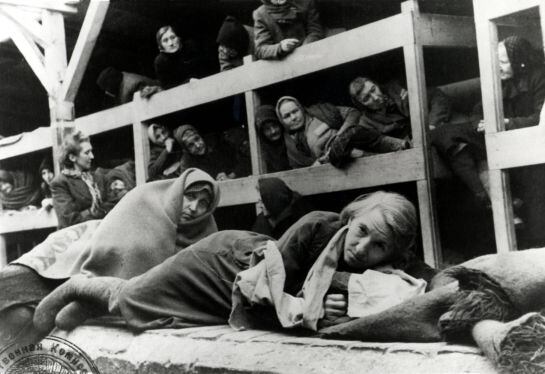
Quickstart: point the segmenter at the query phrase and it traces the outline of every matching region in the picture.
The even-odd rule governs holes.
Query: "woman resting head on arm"
[[[235,327],[272,326],[280,324],[286,328],[300,326],[316,330],[317,320],[346,314],[336,297],[326,296],[338,273],[341,278],[345,272],[360,272],[381,265],[392,264],[405,256],[416,235],[416,213],[413,205],[403,197],[394,193],[377,192],[365,196],[348,205],[340,215],[332,212],[312,212],[301,218],[275,243],[270,237],[246,231],[226,230],[208,236],[138,277],[125,281],[115,278],[100,277],[93,279],[73,278],[43,301],[37,311],[35,321],[40,328],[49,329],[53,327],[52,319],[57,315],[57,326],[74,327],[70,322],[69,311],[65,305],[74,300],[92,301],[100,306],[101,311],[121,314],[132,328],[139,331],[156,328],[179,328],[197,324],[202,325],[229,323]],[[284,269],[285,277],[271,279],[265,287],[273,287],[268,292],[274,294],[271,300],[253,300],[251,296],[241,295],[239,285],[257,274],[267,275],[271,260],[276,270]],[[294,310],[274,300],[286,299],[284,293],[291,293],[290,300],[305,298],[304,302],[296,301]],[[268,260],[259,261],[264,251],[269,251]],[[280,316],[292,315],[296,320],[287,321]],[[254,295],[259,295],[264,290],[256,289]],[[299,292],[304,288],[304,296]]]

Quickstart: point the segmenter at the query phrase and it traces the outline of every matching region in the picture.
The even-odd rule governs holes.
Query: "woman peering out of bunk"
[[[279,239],[284,232],[301,217],[314,210],[311,204],[304,199],[299,193],[290,189],[281,178],[272,177],[268,178],[262,178],[258,180],[258,188],[260,196],[261,213],[258,214],[251,231],[270,236],[275,239]]]
[[[155,59],[154,63],[155,73],[161,84],[162,88],[167,89],[188,82],[192,79],[200,77],[201,62],[189,41],[183,43],[182,40],[170,24],[160,28],[156,34],[156,40],[160,52]]]
[[[219,30],[216,40],[218,44],[218,59],[221,71],[225,71],[230,70],[243,64],[243,56],[254,54],[254,33],[252,27],[241,24],[234,16],[227,16]]]
[[[347,298],[354,296],[350,285],[365,282],[359,273],[382,266],[385,272],[376,271],[366,275],[378,282],[383,276],[407,291],[398,295],[402,299],[411,297],[415,289],[423,292],[424,281],[405,282],[411,278],[401,270],[409,269],[410,265],[423,265],[406,261],[416,236],[417,220],[414,206],[401,195],[381,191],[361,196],[344,208],[340,215],[332,212],[310,212],[290,227],[278,241],[257,233],[236,230],[221,231],[196,243],[140,276],[125,281],[114,277],[91,278],[75,277],[56,290],[39,304],[34,321],[42,332],[49,332],[55,325],[69,330],[77,325],[72,322],[81,319],[73,316],[67,304],[92,302],[96,312],[120,314],[132,329],[139,331],[156,328],[181,328],[196,325],[224,324],[229,322],[233,328],[306,328],[315,331],[319,325],[336,323],[347,318]],[[413,275],[419,276],[424,267],[412,266]],[[370,308],[379,308],[375,303]],[[354,276],[355,282],[348,282]]]
[[[197,130],[191,125],[186,124],[175,129],[174,134],[175,139],[181,147],[183,152],[180,163],[180,170],[183,171],[189,168],[198,168],[203,170],[213,176],[218,180],[232,179],[237,177],[234,171],[236,167],[235,163],[236,159],[235,155],[236,151],[229,146],[226,142],[219,142],[213,145],[206,142]]]
[[[270,105],[263,105],[257,108],[255,116],[255,123],[260,139],[260,145],[263,159],[267,173],[270,173],[290,169],[290,165],[288,159],[286,145],[284,139],[284,132],[282,123],[278,119],[274,106]]]
[[[77,131],[66,136],[63,141],[61,159],[61,173],[53,179],[50,186],[53,200],[53,204],[58,220],[58,227],[62,228],[85,221],[103,218],[113,207],[114,203],[107,200],[107,185],[105,177],[102,173],[95,173],[91,171],[92,161],[94,159],[93,150],[89,137],[85,136],[82,132]]]
[[[337,106],[327,103],[315,104],[305,109],[295,97],[285,96],[279,99],[276,106],[276,112],[279,120],[284,126],[284,139],[286,146],[289,163],[292,168],[299,168],[329,162],[336,167],[340,167],[347,163],[351,158],[362,156],[364,151],[382,153],[406,149],[410,145],[407,141],[382,134],[370,126],[364,126],[359,123],[360,114],[356,109],[349,107]]]
[[[54,177],[54,169],[51,161],[49,157],[45,157],[41,162],[39,168],[39,174],[41,178],[40,188],[41,192],[41,199],[42,197],[41,205],[43,209],[50,210],[53,208],[53,203],[51,191],[50,186],[52,181]]]
[[[189,169],[178,178],[147,183],[136,187],[127,193],[104,219],[89,221],[54,232],[42,243],[0,271],[0,287],[4,290],[0,295],[0,347],[15,340],[24,341],[38,339],[39,335],[32,327],[32,319],[35,307],[43,298],[67,279],[78,274],[84,277],[114,276],[123,279],[128,279],[140,274],[201,239],[217,231],[217,226],[212,215],[220,199],[218,184],[209,175],[197,169]]]
[[[170,130],[163,125],[155,123],[152,123],[148,128],[148,137],[151,143],[150,152],[150,158],[148,166],[148,180],[151,181],[160,179],[171,178],[179,176],[180,172],[179,168],[180,164],[181,152],[179,145],[172,136]]]
[[[260,0],[263,4],[253,12],[255,40],[255,54],[258,59],[279,59],[294,51],[298,46],[316,41],[324,37],[324,32],[314,0]]]
[[[39,187],[36,183],[36,178],[31,174],[25,171],[11,171],[0,169],[0,210],[7,210],[34,209],[39,204],[41,196],[41,192]]]

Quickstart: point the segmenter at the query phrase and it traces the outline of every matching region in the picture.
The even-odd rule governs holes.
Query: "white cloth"
[[[367,270],[361,274],[354,274],[350,276],[348,286],[348,317],[362,317],[381,312],[406,300],[424,293],[427,285],[426,281],[422,279],[417,279],[400,270],[394,269],[385,269],[380,271],[374,270]]]

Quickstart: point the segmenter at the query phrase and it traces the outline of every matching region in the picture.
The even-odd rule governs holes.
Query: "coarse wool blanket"
[[[0,192],[0,203],[1,209],[8,210],[18,210],[26,206],[37,204],[40,200],[40,190],[32,174],[22,171],[10,171],[0,170],[0,179],[12,181],[13,187],[9,194]]]
[[[14,263],[30,267],[43,277],[51,279],[64,279],[76,274],[83,274],[87,276],[113,276],[124,279],[128,279],[143,273],[188,246],[218,230],[212,214],[219,202],[220,197],[219,186],[211,176],[200,170],[192,168],[187,170],[178,178],[147,183],[136,187],[125,195],[115,207],[102,221],[96,220],[86,222],[63,229],[52,234],[42,243],[18,259]],[[205,214],[189,222],[180,223],[184,190],[196,182],[207,182],[212,186],[213,198],[208,210]]]
[[[475,271],[488,277],[504,292],[498,298],[505,297],[516,312],[515,315],[539,310],[545,308],[545,247],[505,253],[481,256],[445,270],[435,276],[431,284],[432,291],[412,299],[379,313],[320,330],[319,335],[324,338],[332,339],[394,341],[438,341],[442,339],[439,322],[460,299],[467,291],[462,281],[454,282],[458,279],[452,276],[457,273]],[[470,321],[475,324],[479,319]],[[491,318],[485,315],[482,319]]]

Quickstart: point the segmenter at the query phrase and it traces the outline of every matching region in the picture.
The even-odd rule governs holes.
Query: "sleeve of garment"
[[[307,36],[303,42],[303,44],[307,44],[321,39],[324,37],[324,31],[320,19],[319,13],[317,10],[314,0],[310,0],[309,2],[307,15],[306,20],[306,32]]]
[[[172,79],[176,76],[176,67],[174,66],[165,59],[164,59],[162,55],[158,55],[154,62],[154,66],[156,75],[163,89],[167,89],[176,85],[172,83]]]
[[[277,243],[279,249],[281,253],[286,273],[286,292],[293,294],[297,293],[309,270],[327,244],[329,240],[340,227],[339,218],[337,213],[316,211],[308,214],[304,216],[291,226],[280,238]]]
[[[360,112],[356,109],[352,107],[338,106],[337,108],[343,120],[342,126],[340,128],[338,132],[339,133],[343,132],[346,129],[350,127],[358,124],[360,119]]]
[[[152,151],[150,155],[150,160],[148,166],[148,179],[153,179],[162,172],[169,156],[168,152],[165,148],[160,151],[156,150]]]
[[[65,227],[89,220],[96,218],[91,213],[89,208],[82,211],[78,210],[76,202],[70,193],[66,184],[61,181],[53,180],[51,184],[51,190],[53,201],[53,206],[59,221],[59,227]]]
[[[255,52],[255,56],[259,59],[279,59],[287,54],[282,50],[280,43],[275,43],[273,37],[266,24],[259,14],[258,10],[253,12],[254,22],[254,30]]]
[[[533,100],[531,104],[533,109],[532,114],[526,117],[515,117],[509,118],[509,122],[505,125],[507,130],[523,128],[537,125],[539,122],[540,112],[542,107],[545,100],[545,74],[541,71],[530,78],[530,83],[531,91],[533,92],[532,99]]]
[[[429,107],[428,120],[429,126],[437,127],[444,123],[446,123],[450,120],[452,109],[452,104],[450,99],[444,92],[437,88],[435,88],[430,90],[430,100]]]

